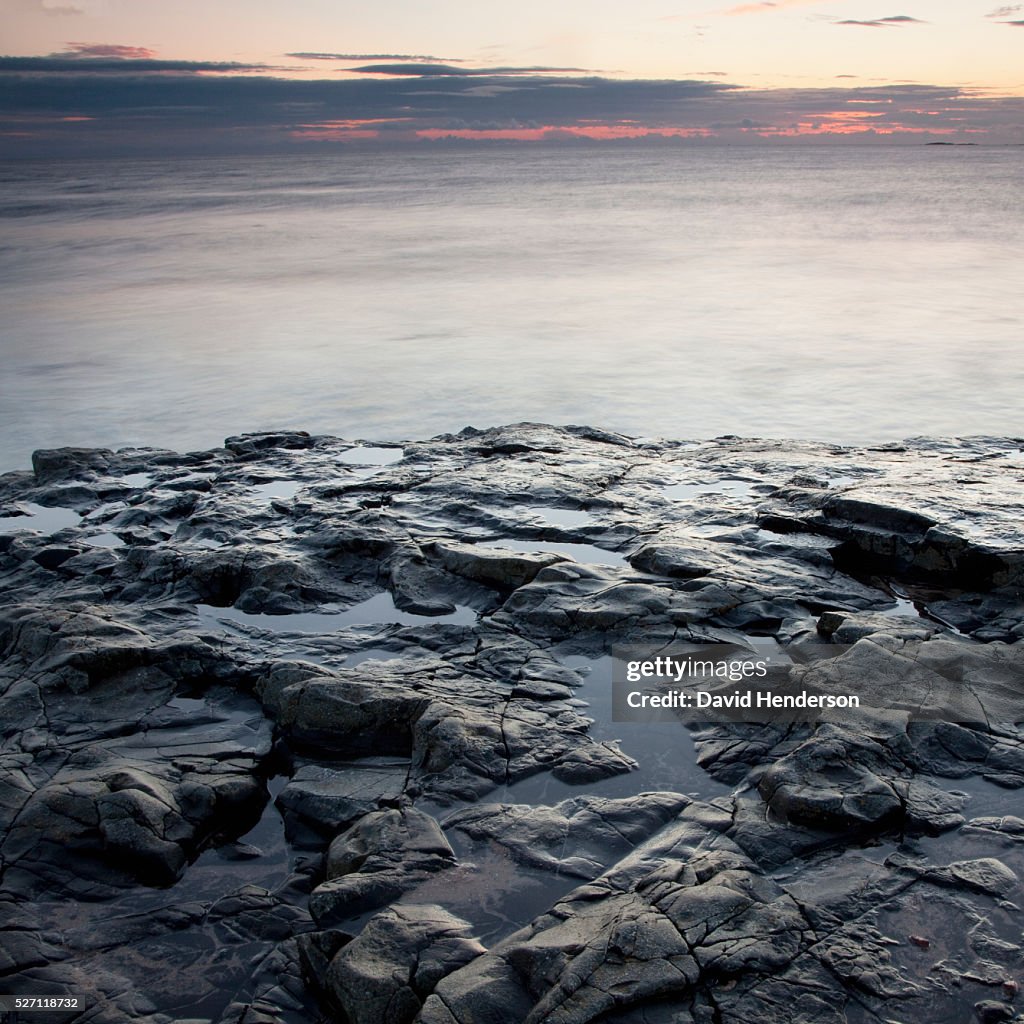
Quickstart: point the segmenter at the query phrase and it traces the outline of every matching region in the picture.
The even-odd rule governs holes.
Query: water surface
[[[0,164],[0,301],[4,372],[0,381],[0,469],[26,467],[32,448],[65,444],[209,447],[242,430],[291,427],[387,442],[512,421],[589,422],[635,434],[694,438],[729,433],[861,443],[925,434],[1014,433],[1024,376],[1021,348],[1024,151],[1015,147],[726,147],[482,147],[224,159],[135,160]]]

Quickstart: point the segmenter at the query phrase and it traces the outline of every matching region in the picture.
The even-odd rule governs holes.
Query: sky
[[[0,0],[0,154],[18,156],[190,149],[202,152],[272,150],[314,146],[473,141],[677,140],[695,143],[859,142],[917,144],[928,141],[1024,144],[1024,4],[978,0],[635,0],[519,0],[513,5],[484,0],[288,0]]]

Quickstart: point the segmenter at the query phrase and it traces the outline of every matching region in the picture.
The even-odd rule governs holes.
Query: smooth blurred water
[[[636,434],[699,438],[724,433],[872,443],[917,434],[1022,433],[1024,288],[1024,148],[860,148],[514,147],[288,156],[284,157],[0,165],[0,297],[3,367],[0,379],[0,469],[25,466],[32,448],[65,444],[207,447],[241,430],[286,427],[395,441],[508,421],[587,422]]]

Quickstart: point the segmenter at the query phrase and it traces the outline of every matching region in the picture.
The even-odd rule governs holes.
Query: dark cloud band
[[[0,58],[0,144],[6,153],[112,151],[164,151],[184,147],[210,152],[231,152],[240,148],[281,149],[318,139],[382,144],[448,136],[463,138],[567,138],[582,134],[594,138],[625,138],[648,133],[700,135],[737,143],[793,137],[995,140],[1023,142],[1024,98],[977,96],[959,88],[908,84],[879,87],[766,90],[744,89],[721,80],[628,80],[518,72],[513,74],[353,76],[342,79],[297,80],[269,76],[196,74],[197,70],[227,71],[232,65],[166,61],[100,61],[117,72],[98,74],[90,70],[99,58],[6,58]]]
[[[279,70],[266,65],[229,62],[204,62],[177,60],[143,59],[127,59],[115,56],[79,56],[71,54],[59,54],[45,57],[0,56],[0,73],[45,74],[49,75],[94,73],[108,75],[124,75],[137,76],[148,73],[186,73],[217,72],[232,73]]]
[[[512,76],[544,74],[577,74],[594,73],[587,69],[568,67],[549,67],[543,66],[515,67],[467,68],[453,66],[446,64],[396,64],[374,64],[345,69],[352,73],[407,77],[479,77]]]
[[[891,27],[912,24],[927,24],[923,20],[909,16],[903,15],[898,15],[881,18],[865,20],[851,19],[845,19],[837,21],[836,24],[850,26],[879,27]]]
[[[296,59],[311,60],[355,62],[376,61],[397,61],[411,63],[435,63],[448,64],[463,63],[460,58],[448,58],[426,55],[394,54],[366,54],[311,52],[294,52],[285,55]]]

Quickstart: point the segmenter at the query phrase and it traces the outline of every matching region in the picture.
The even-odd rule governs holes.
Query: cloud
[[[1014,4],[1012,5],[1005,5],[997,8],[987,14],[986,17],[992,19],[1001,19],[1008,18],[1014,14],[1024,10],[1024,4]]]
[[[256,75],[195,75],[196,68],[232,69],[232,65],[90,57],[48,58],[0,58],[0,138],[7,153],[52,157],[85,153],[276,152],[304,145],[345,142],[363,145],[423,144],[424,140],[562,141],[601,140],[620,145],[632,139],[778,143],[791,139],[827,141],[1024,141],[1024,97],[979,96],[955,87],[907,84],[778,89],[744,89],[721,79],[633,80],[533,73],[521,68],[512,73],[437,75],[426,73],[307,80]],[[94,64],[116,67],[117,73],[95,74]]]
[[[341,70],[347,73],[369,74],[404,77],[482,77],[587,73],[587,69],[577,68],[535,66],[530,67],[459,68],[447,64],[374,64]]]
[[[511,85],[497,84],[492,83],[483,85],[475,85],[462,91],[461,95],[466,96],[495,96],[507,92],[520,91],[531,86],[522,84]],[[446,93],[438,90],[434,95],[460,95],[457,93]],[[422,91],[419,95],[425,95]]]
[[[927,23],[919,19],[904,15],[898,15],[881,18],[868,20],[846,19],[834,22],[835,24],[844,25],[870,27],[893,27],[908,24],[925,24]]]
[[[770,0],[763,0],[763,2],[745,4],[734,7],[722,12],[727,15],[734,16],[757,13],[763,13],[777,8],[779,4]]]
[[[155,51],[147,47],[105,43],[67,42],[65,50],[40,57],[0,56],[0,73],[22,73],[36,76],[46,74],[80,74],[87,71],[90,75],[150,75],[219,73],[226,74],[256,73],[291,70],[262,64],[216,61],[195,61],[158,59]]]
[[[72,73],[67,61],[59,64],[59,73],[18,74],[30,58],[0,58],[0,132],[3,119],[57,113],[93,117],[92,132],[80,131],[73,141],[99,140],[103,132],[119,146],[158,147],[173,137],[197,146],[204,137],[210,145],[235,146],[243,136],[280,146],[298,126],[344,122],[352,131],[357,122],[374,123],[382,141],[391,138],[415,139],[419,131],[456,130],[483,124],[508,128],[630,123],[672,128],[675,115],[694,102],[706,101],[736,88],[728,83],[700,81],[622,81],[597,78],[551,78],[540,75],[353,78],[342,80],[308,80],[234,76],[126,74],[102,75]],[[38,66],[53,59],[35,58]]]
[[[5,12],[9,17],[31,16],[40,14],[59,17],[81,15],[86,13],[83,8],[69,3],[63,3],[58,0],[9,0],[4,4]]]
[[[1000,23],[1004,24],[1017,27],[1024,27],[1024,20],[1011,20],[1009,21],[1005,21]]]
[[[112,44],[94,44],[75,42],[65,43],[68,49],[62,53],[52,56],[71,57],[98,57],[128,59],[153,59],[156,55],[156,51],[143,47]]]
[[[451,64],[464,62],[459,58],[448,58],[425,55],[395,54],[350,54],[311,52],[286,53],[286,56],[299,59],[311,60],[359,62],[366,61],[398,61],[410,63],[432,63]]]
[[[153,59],[137,59],[114,56],[107,57],[83,55],[76,51],[60,53],[45,57],[24,57],[0,56],[0,74],[18,73],[35,75],[56,74],[81,75],[84,71],[93,74],[134,76],[152,74],[189,74],[205,72],[234,73],[280,70],[265,65],[230,62],[209,62]]]
[[[822,2],[822,0],[760,0],[760,2],[746,3],[718,12],[728,16],[739,16],[771,12],[780,10]]]

